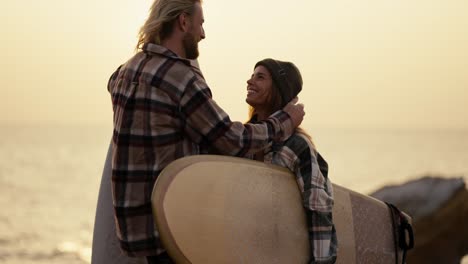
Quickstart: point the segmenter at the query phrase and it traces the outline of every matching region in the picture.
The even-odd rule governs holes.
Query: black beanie
[[[256,62],[254,69],[258,66],[264,66],[268,70],[272,77],[273,82],[278,90],[281,96],[282,102],[282,107],[283,107],[299,94],[302,89],[303,81],[300,73],[297,67],[293,63],[276,60],[269,58]]]

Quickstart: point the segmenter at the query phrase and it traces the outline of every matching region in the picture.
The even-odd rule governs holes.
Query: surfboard
[[[152,203],[155,220],[163,243],[172,259],[178,264],[197,263],[307,263],[309,256],[309,245],[304,210],[301,203],[301,195],[294,176],[288,169],[277,166],[240,158],[211,155],[199,155],[182,158],[173,162],[162,171],[157,180],[152,193]],[[392,226],[391,214],[385,203],[373,198],[334,184],[334,203],[333,216],[339,244],[337,263],[354,263],[395,264],[395,247]],[[399,260],[402,254],[398,252]]]
[[[103,168],[97,202],[93,232],[92,248],[91,255],[91,264],[101,264],[105,263],[120,264],[147,264],[146,258],[142,257],[129,257],[122,252],[119,241],[116,234],[116,227],[114,217],[114,211],[112,203],[112,192],[111,188],[112,168],[111,162],[112,158],[112,142],[110,142]]]

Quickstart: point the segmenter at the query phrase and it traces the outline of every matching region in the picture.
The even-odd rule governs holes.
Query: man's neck
[[[173,37],[171,37],[161,41],[161,45],[165,47],[173,52],[182,58],[186,58],[185,50],[184,49],[181,41]]]

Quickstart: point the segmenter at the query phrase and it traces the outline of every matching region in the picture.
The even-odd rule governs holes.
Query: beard
[[[199,55],[198,44],[198,43],[195,38],[195,37],[191,32],[187,32],[183,38],[183,45],[187,59],[192,60],[197,59]]]

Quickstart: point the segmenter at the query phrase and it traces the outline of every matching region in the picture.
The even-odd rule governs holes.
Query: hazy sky
[[[204,0],[206,39],[200,43],[200,65],[218,103],[236,120],[245,120],[247,112],[245,101],[247,79],[251,74],[256,61],[269,57],[294,62],[302,72],[305,84],[299,99],[306,105],[306,127],[336,127],[459,128],[468,129],[468,0],[291,0],[287,1],[265,0]],[[151,0],[82,0],[78,1],[56,0],[28,1],[4,1],[0,15],[2,41],[0,45],[0,66],[3,101],[0,105],[0,124],[11,123],[112,124],[111,104],[106,85],[110,74],[134,53],[137,31],[147,16]]]

